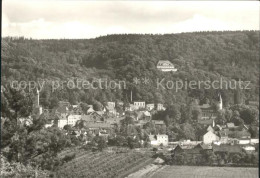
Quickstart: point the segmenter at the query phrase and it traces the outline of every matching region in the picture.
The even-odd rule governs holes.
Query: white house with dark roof
[[[168,72],[171,71],[176,72],[177,70],[171,62],[167,60],[160,60],[157,64],[157,69],[164,72]]]
[[[214,141],[218,141],[219,139],[219,137],[211,131],[208,131],[207,133],[203,135],[203,143],[206,144],[210,144],[214,142]]]

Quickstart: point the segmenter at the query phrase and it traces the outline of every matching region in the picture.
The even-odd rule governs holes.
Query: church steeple
[[[219,95],[219,108],[217,109],[222,110],[223,108],[223,103],[222,98],[220,93]]]
[[[41,115],[42,114],[42,110],[43,110],[41,106],[40,105],[40,92],[37,87],[36,92],[36,96],[34,109],[34,113],[38,114],[36,115]]]
[[[37,98],[36,103],[36,107],[39,107],[40,106],[39,101],[39,91],[37,87],[36,91],[37,93],[36,100]]]

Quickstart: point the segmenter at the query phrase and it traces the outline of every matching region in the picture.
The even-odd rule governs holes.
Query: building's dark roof
[[[67,113],[68,111],[68,107],[66,106],[60,106],[56,108],[55,111],[55,112],[62,113]]]
[[[199,144],[202,148],[204,150],[208,150],[212,149],[212,146],[204,144]]]
[[[187,148],[186,148],[179,145],[178,145],[174,148],[173,152],[177,152],[181,153],[179,152],[184,152],[188,154],[200,154],[202,150],[208,150],[212,149],[212,147],[207,145],[201,144],[199,144],[193,147]]]
[[[234,138],[240,138],[247,137],[251,137],[251,134],[247,131],[230,131],[229,136],[229,137]]]
[[[236,153],[240,153],[242,152],[242,148],[238,145],[233,145],[221,144],[220,146],[216,145],[213,144],[212,148],[214,152],[221,152]]]
[[[247,137],[251,137],[251,135],[248,131],[244,130],[240,131],[238,130],[233,131],[226,129],[224,129],[220,131],[219,132],[220,137],[226,137],[228,136],[230,138],[240,138]]]
[[[86,127],[89,128],[111,128],[112,127],[110,123],[102,122],[98,123],[88,123]]]
[[[213,119],[201,120],[200,118],[198,121],[199,124],[207,125],[211,125],[213,123]]]

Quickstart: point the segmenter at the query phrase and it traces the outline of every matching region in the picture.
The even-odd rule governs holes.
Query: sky
[[[48,0],[3,0],[2,5],[2,36],[23,36],[28,38],[41,39],[58,39],[63,38],[74,39],[93,38],[109,34],[142,33],[140,34],[151,33],[156,34],[175,33],[199,31],[246,30],[259,30],[259,13],[260,9],[259,2],[255,1],[161,1],[90,1]]]

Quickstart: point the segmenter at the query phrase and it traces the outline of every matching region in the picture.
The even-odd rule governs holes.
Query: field
[[[154,178],[205,178],[258,178],[258,169],[256,168],[251,168],[231,167],[215,167],[185,166],[164,166],[163,168],[159,169],[154,173],[145,177]]]
[[[105,152],[106,151],[100,152],[95,152],[86,151],[82,152],[76,153],[76,157],[72,160],[66,163],[56,172],[56,176],[60,178],[77,178],[81,177],[88,178],[101,178],[103,177],[108,178],[125,177],[130,174],[151,163],[154,159],[149,155],[141,153],[130,151],[125,153]]]

